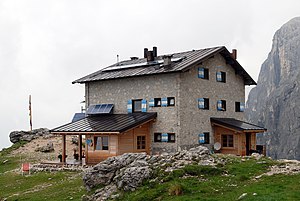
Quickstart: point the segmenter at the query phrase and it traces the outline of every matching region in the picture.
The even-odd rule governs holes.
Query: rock
[[[105,200],[111,197],[117,190],[128,191],[134,191],[147,179],[151,179],[153,172],[158,168],[160,168],[166,172],[170,172],[176,169],[182,168],[185,165],[197,162],[198,164],[213,165],[215,162],[209,151],[206,147],[200,146],[190,149],[189,151],[185,150],[171,154],[166,154],[159,156],[156,155],[150,156],[144,153],[126,153],[120,156],[111,157],[106,160],[101,162],[93,167],[88,169],[84,173],[83,178],[84,184],[87,190],[90,190],[95,187],[100,185],[101,186],[105,185],[106,187],[98,189],[92,196],[83,196],[82,200]]]
[[[36,149],[34,150],[37,152],[53,152],[54,150],[54,146],[52,142],[50,140],[47,144],[47,145],[40,147],[39,147]]]
[[[9,136],[12,143],[16,143],[20,141],[25,141],[29,142],[34,139],[39,138],[37,137],[41,136],[45,138],[48,138],[54,135],[50,134],[49,129],[45,128],[39,128],[41,129],[37,129],[30,131],[12,131]]]
[[[266,144],[267,150],[267,155],[275,159],[283,158],[300,160],[300,100],[300,67],[299,63],[300,53],[300,17],[296,17],[285,24],[275,33],[273,40],[272,49],[267,58],[262,65],[256,87],[251,90],[249,94],[245,114],[248,121],[258,125],[263,126],[269,130],[259,138],[258,134],[258,144]]]
[[[260,158],[264,157],[264,155],[257,153],[252,153],[251,156],[252,157],[256,159],[257,160],[262,159]]]
[[[240,196],[239,196],[238,200],[240,200],[247,196],[247,193],[244,193]]]
[[[78,137],[77,136],[73,136],[71,140],[72,144],[78,145],[79,141]]]

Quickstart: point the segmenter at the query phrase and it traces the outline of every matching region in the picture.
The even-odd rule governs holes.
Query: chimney
[[[156,58],[157,56],[157,47],[154,46],[153,49],[153,57]]]
[[[163,58],[164,64],[163,64],[165,68],[167,68],[171,66],[171,59],[173,55],[164,55]]]
[[[232,53],[231,54],[232,58],[236,60],[237,58],[237,49],[232,49]]]
[[[154,61],[153,51],[147,51],[147,62]]]
[[[147,58],[148,50],[148,48],[144,48],[144,58]]]

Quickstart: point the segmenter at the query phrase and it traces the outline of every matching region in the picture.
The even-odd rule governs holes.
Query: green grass
[[[0,198],[9,198],[6,200],[68,200],[71,198],[75,200],[80,200],[81,196],[86,193],[86,191],[83,186],[82,177],[80,173],[76,172],[42,172],[29,175],[22,176],[19,172],[8,172],[0,176],[0,183],[1,189],[0,194]]]
[[[268,171],[269,166],[274,165],[274,161],[265,158],[258,161],[253,159],[247,159],[243,162],[239,157],[228,158],[228,163],[225,165],[219,165],[216,167],[192,165],[187,166],[182,169],[174,171],[170,173],[157,172],[159,178],[156,182],[152,181],[145,182],[145,185],[134,192],[121,192],[121,197],[117,200],[146,201],[150,200],[179,201],[186,200],[227,201],[236,200],[244,193],[248,193],[242,200],[300,200],[300,175],[285,175],[263,176],[259,180],[255,180],[254,177]],[[176,191],[181,192],[176,194]]]
[[[167,173],[157,168],[152,175],[157,178],[144,181],[144,185],[134,192],[120,192],[120,196],[117,200],[144,201],[180,201],[184,200],[191,201],[197,200],[212,201],[229,201],[236,200],[244,193],[248,194],[241,200],[252,201],[260,200],[264,201],[291,200],[300,200],[300,174],[294,175],[282,175],[264,176],[256,181],[255,176],[260,175],[268,171],[269,167],[278,163],[266,158],[256,160],[251,158],[247,159],[241,159],[240,157],[218,156],[223,158],[226,162],[226,165],[219,164],[215,167],[209,166],[201,166],[194,164],[189,165],[177,170]],[[18,155],[12,156],[10,152],[24,144],[20,143],[13,146],[0,152],[0,201],[4,198],[10,200],[81,200],[82,195],[86,194],[90,195],[93,192],[87,192],[83,186],[82,177],[81,172],[43,172],[22,176],[20,170],[21,163]]]
[[[19,147],[24,145],[24,143],[17,143],[11,147],[0,152],[0,200],[7,198],[7,200],[66,200],[81,200],[81,196],[87,193],[83,186],[82,175],[80,172],[70,172],[66,171],[62,172],[43,172],[27,175],[22,176],[21,171],[21,164],[19,155],[14,156],[10,155],[11,152]]]

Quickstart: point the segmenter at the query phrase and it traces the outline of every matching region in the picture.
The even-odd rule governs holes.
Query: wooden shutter
[[[161,106],[163,107],[167,107],[168,106],[168,102],[167,98],[161,98]]]
[[[198,108],[200,109],[204,109],[204,98],[199,98],[198,101]]]
[[[154,98],[151,98],[149,101],[149,107],[154,107],[155,105]]]
[[[222,82],[222,73],[221,72],[217,72],[216,77],[216,78],[218,82]]]
[[[128,100],[127,105],[127,111],[128,113],[132,113],[132,100]]]
[[[147,112],[147,102],[144,98],[141,102],[141,106],[142,112]]]
[[[168,133],[162,133],[161,136],[161,141],[164,142],[168,142]]]
[[[223,110],[222,106],[222,102],[223,101],[219,100],[217,102],[217,109],[218,111],[222,111]]]
[[[198,78],[205,78],[205,69],[200,67],[198,69]]]
[[[200,133],[202,134],[199,134],[199,144],[204,144],[205,142],[205,137],[204,133]]]
[[[244,112],[245,108],[245,104],[244,103],[240,103],[240,112]]]

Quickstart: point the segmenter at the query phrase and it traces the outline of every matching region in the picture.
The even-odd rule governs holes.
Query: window
[[[133,112],[141,112],[142,110],[142,100],[133,100]]]
[[[168,103],[167,101],[168,106],[175,106],[175,97],[168,97],[167,99]]]
[[[216,76],[218,77],[216,77],[218,82],[222,82],[225,83],[226,81],[226,72],[218,71],[220,72],[217,72]]]
[[[165,142],[174,143],[175,141],[175,133],[154,133],[154,142]]]
[[[161,98],[154,98],[154,107],[161,107]]]
[[[199,144],[209,144],[209,132],[205,132],[200,134],[199,135]]]
[[[244,103],[239,102],[235,102],[235,111],[238,112],[244,112],[245,108],[245,107]]]
[[[198,78],[207,79],[208,81],[209,77],[209,70],[205,68],[199,67],[198,70]]]
[[[154,142],[161,142],[162,139],[161,136],[162,138],[161,133],[154,133]]]
[[[198,108],[201,109],[209,110],[209,99],[207,98],[199,98],[198,101]]]
[[[222,135],[222,146],[225,147],[233,147],[233,135]]]
[[[96,143],[95,150],[109,150],[108,140],[108,136],[102,136],[100,137],[95,137],[95,140],[94,140]]]
[[[169,133],[168,136],[168,142],[173,142],[174,144],[175,140],[175,134],[173,133]]]
[[[146,149],[146,136],[137,136],[137,149]]]
[[[226,111],[226,101],[224,100],[218,100],[217,103],[217,110],[220,111]]]

